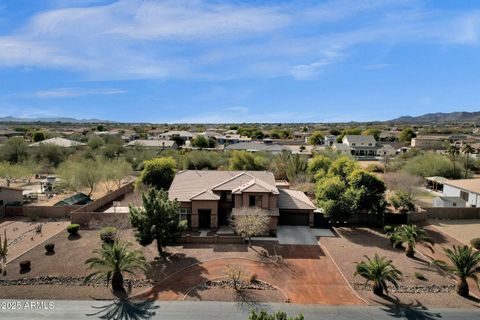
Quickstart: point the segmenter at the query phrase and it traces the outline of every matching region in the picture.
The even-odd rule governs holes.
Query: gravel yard
[[[460,298],[454,291],[454,279],[449,276],[445,276],[440,270],[430,265],[430,260],[419,253],[412,259],[406,257],[402,250],[392,248],[388,239],[378,230],[367,228],[336,228],[339,237],[333,238],[322,238],[321,243],[329,252],[347,279],[354,287],[360,296],[371,304],[387,304],[393,302],[372,294],[369,287],[364,287],[364,280],[361,276],[354,277],[355,267],[356,262],[363,260],[365,255],[371,257],[376,253],[392,260],[394,265],[404,274],[401,283],[401,289],[396,293],[393,287],[389,295],[394,299],[398,299],[400,303],[409,304],[418,304],[430,307],[443,307],[470,308],[478,306],[478,302]],[[421,280],[415,276],[422,274],[425,279]]]

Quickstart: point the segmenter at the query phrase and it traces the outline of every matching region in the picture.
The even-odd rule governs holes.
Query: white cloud
[[[126,93],[126,91],[121,89],[113,88],[54,88],[56,89],[38,91],[31,93],[23,93],[13,94],[14,97],[27,98],[69,98],[86,96],[101,95],[114,95],[119,94]]]
[[[66,1],[60,1],[60,8],[38,13],[15,32],[0,37],[0,66],[54,68],[73,70],[88,80],[159,79],[232,79],[246,77],[267,77],[290,76],[296,79],[311,79],[319,75],[325,66],[340,63],[352,55],[358,45],[371,44],[390,46],[397,43],[477,44],[480,25],[480,11],[446,12],[424,8],[420,2],[412,0],[330,1],[321,4],[309,3],[255,4],[247,2],[235,2],[228,4],[216,1],[184,0],[157,1],[123,0],[108,4],[85,7],[65,8]],[[349,24],[340,23],[348,18]]]

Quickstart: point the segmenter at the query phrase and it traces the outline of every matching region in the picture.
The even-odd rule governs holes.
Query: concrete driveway
[[[278,226],[277,231],[277,237],[279,244],[292,245],[318,245],[316,238],[313,234],[310,228],[305,226]]]

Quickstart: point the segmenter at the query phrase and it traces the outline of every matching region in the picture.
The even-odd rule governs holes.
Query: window
[[[460,196],[463,200],[468,201],[469,196],[468,192],[462,191],[460,192]]]
[[[232,196],[231,192],[226,191],[222,191],[221,194],[221,200],[224,201],[231,202],[232,200]]]
[[[179,211],[179,220],[180,222],[184,221],[188,221],[188,215],[192,214],[189,208],[180,208]]]

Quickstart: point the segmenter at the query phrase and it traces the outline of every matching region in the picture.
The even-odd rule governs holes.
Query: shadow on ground
[[[102,306],[91,306],[97,311],[86,316],[96,317],[100,319],[107,319],[130,320],[143,320],[152,318],[156,313],[154,310],[159,308],[159,306],[154,305],[154,301],[135,301],[128,298],[124,298],[122,299],[118,299],[109,304]]]
[[[385,308],[380,308],[392,317],[397,318],[412,320],[433,320],[442,318],[441,314],[432,312],[425,306],[418,301],[417,300],[413,303],[407,304],[402,303],[396,298],[392,298],[388,296],[380,296],[391,303],[384,304]]]

